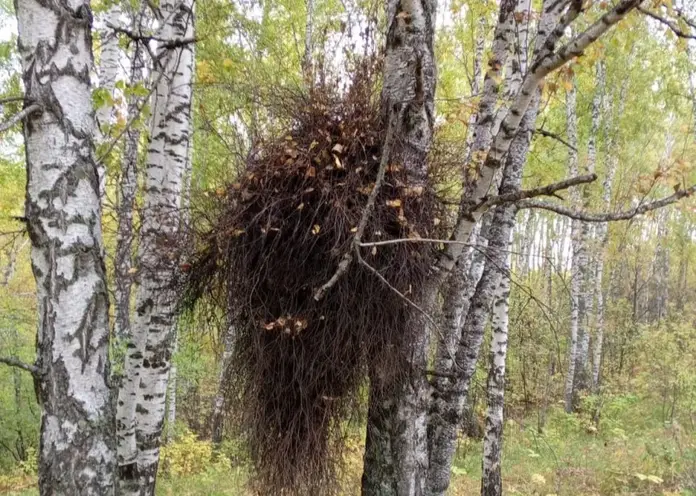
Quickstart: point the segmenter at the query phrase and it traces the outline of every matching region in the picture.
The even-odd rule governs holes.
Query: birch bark
[[[592,228],[590,223],[580,221],[580,232],[575,246],[573,264],[577,266],[577,274],[580,278],[579,285],[579,291],[576,296],[578,309],[578,343],[573,390],[574,399],[580,391],[585,391],[590,387],[591,379],[588,356],[591,333],[590,317],[593,313],[593,278],[596,274],[590,256],[593,246]],[[591,117],[591,123],[585,172],[594,174],[596,166],[597,148],[601,119],[601,113],[605,79],[605,73],[604,64],[600,61],[597,65],[596,78],[596,89],[592,104]],[[588,210],[591,206],[592,201],[589,187],[585,186],[583,190],[582,208]]]
[[[92,64],[91,12],[89,1],[75,1],[66,5],[25,0],[16,4],[18,27],[18,49],[21,58],[26,99],[41,106],[43,112],[31,113],[25,121],[24,131],[27,178],[25,213],[31,244],[31,263],[37,286],[38,322],[35,384],[42,413],[39,460],[39,487],[42,495],[113,495],[115,461],[112,396],[109,385],[109,361],[108,294],[103,253],[97,167],[95,162],[93,137],[96,131],[91,96],[90,71]]]
[[[506,260],[504,253],[508,246],[514,222],[514,206],[504,206],[495,209],[492,215],[485,268],[471,299],[452,369],[455,378],[451,386],[443,390],[434,389],[429,427],[430,465],[428,475],[428,494],[444,495],[449,487],[451,467],[455,451],[458,426],[467,401],[470,381],[475,370],[484,330],[489,313],[494,292],[501,284],[500,268],[505,266]],[[521,121],[522,127],[510,149],[500,188],[501,194],[519,189],[522,168],[525,162],[538,107],[539,97],[537,92]],[[565,5],[554,4],[550,9],[551,1],[547,1],[544,6],[535,53],[543,47],[543,41],[560,16]],[[522,82],[521,76],[526,69],[526,50],[521,50],[522,44],[516,50],[509,83],[508,94],[516,94],[516,81]],[[530,4],[523,1],[513,6],[525,14],[520,18],[524,22],[528,22],[527,12]],[[525,33],[527,29],[520,29],[519,33]],[[507,14],[513,16],[514,10]]]
[[[405,359],[409,369],[407,377],[398,379],[398,384],[386,384],[379,370],[372,370],[362,491],[366,495],[422,495],[425,491],[424,482],[428,463],[426,425],[428,393],[428,382],[424,374],[426,368],[429,348],[429,331],[426,319],[421,314],[404,325],[409,336]],[[388,152],[392,161],[402,164],[413,185],[424,184],[427,178],[427,155],[431,146],[434,120],[434,99],[436,79],[436,70],[434,58],[434,25],[436,9],[436,0],[416,0],[409,2],[390,0],[387,4],[387,37],[382,102],[388,124],[394,131],[394,144]],[[425,308],[432,308],[435,298],[425,298]]]
[[[128,342],[131,330],[130,307],[133,278],[132,270],[133,215],[137,186],[138,151],[141,135],[140,126],[132,125],[126,130],[123,160],[122,160],[117,209],[118,220],[117,233],[117,242],[114,256],[115,302],[114,334],[117,342],[124,343]],[[137,41],[134,45],[131,61],[130,86],[134,87],[145,82],[146,69],[142,45]],[[133,119],[143,106],[143,98],[132,95],[129,100],[127,110],[129,118]],[[134,31],[139,32],[144,20],[145,9],[141,9],[133,22]]]
[[[177,247],[181,224],[181,204],[191,140],[191,107],[194,54],[191,44],[182,44],[173,48],[161,47],[153,79],[157,84],[153,98],[153,115],[146,164],[145,193],[138,258],[140,283],[136,293],[136,310],[131,341],[126,359],[126,381],[119,395],[119,457],[121,490],[123,494],[149,495],[154,493],[162,431],[164,421],[167,386],[176,331],[176,298],[174,280],[181,254]],[[160,30],[162,38],[173,41],[193,38],[194,29],[193,1],[165,0],[159,5],[164,23]]]

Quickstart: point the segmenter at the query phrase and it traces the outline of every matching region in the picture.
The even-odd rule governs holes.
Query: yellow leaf
[[[128,274],[133,274],[137,273],[137,268],[136,268],[133,267],[128,270]]]
[[[337,169],[344,169],[344,167],[340,160],[336,154],[332,154]]]
[[[353,233],[357,232],[358,228],[356,227],[354,227],[350,229],[350,232]]]
[[[344,149],[343,145],[336,143],[332,149],[332,151],[337,153],[340,154],[342,153]]]
[[[297,208],[297,210],[302,210],[304,208],[304,204],[303,202],[299,204]]]
[[[388,200],[386,201],[386,205],[393,208],[399,208],[402,206],[402,202],[401,199],[395,199],[393,200]]]
[[[319,234],[319,233],[321,229],[320,225],[316,224],[312,227],[312,228],[311,232],[315,235]]]

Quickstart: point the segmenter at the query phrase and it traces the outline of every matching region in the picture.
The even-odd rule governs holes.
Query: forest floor
[[[661,411],[634,396],[620,396],[604,404],[599,431],[589,422],[589,415],[567,415],[559,408],[551,409],[543,434],[538,433],[536,415],[521,416],[525,421],[510,420],[506,423],[503,476],[506,494],[539,495],[683,495],[696,496],[696,435],[693,426],[661,420]],[[215,496],[252,494],[245,489],[247,472],[243,465],[235,462],[234,446],[227,446],[228,455],[218,460],[207,442],[196,441],[194,435],[189,435],[166,450],[157,494],[165,496]],[[453,486],[450,494],[454,496],[479,495],[481,440],[462,439],[453,471]],[[361,435],[358,431],[348,443],[343,485],[346,496],[359,494],[362,453]],[[15,480],[14,491],[6,484],[4,493],[0,476],[0,493],[18,496],[38,495],[31,477]]]

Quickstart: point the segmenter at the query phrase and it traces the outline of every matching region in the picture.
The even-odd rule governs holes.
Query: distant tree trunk
[[[305,37],[305,42],[304,51],[301,63],[301,68],[305,82],[310,88],[313,84],[313,62],[312,58],[313,46],[314,9],[314,0],[306,0],[306,14]]]
[[[35,386],[42,412],[39,459],[39,490],[42,495],[109,495],[114,493],[115,447],[113,432],[114,413],[110,387],[108,297],[103,251],[97,167],[95,162],[93,138],[96,132],[91,97],[90,71],[92,67],[91,11],[89,1],[77,1],[64,4],[17,1],[18,48],[22,65],[26,100],[41,106],[41,110],[28,115],[24,127],[27,180],[25,214],[32,247],[31,260],[37,288],[38,323]]]
[[[165,444],[169,444],[174,439],[176,418],[177,398],[177,367],[176,362],[172,359],[169,375],[166,394],[167,400],[167,428],[165,436]],[[178,351],[178,333],[176,333],[173,351],[173,356]]]
[[[113,99],[119,68],[119,62],[121,55],[117,33],[107,25],[101,32],[101,48],[99,70],[99,86]],[[110,102],[107,102],[96,109],[96,128],[99,142],[105,141],[109,135],[109,128],[114,123],[115,105]],[[115,4],[110,6],[102,18],[106,24],[119,25],[120,7]],[[99,190],[100,198],[103,202],[106,191],[106,168],[102,161],[97,163],[99,176]]]
[[[220,361],[220,366],[218,376],[218,384],[216,393],[214,398],[211,419],[211,434],[213,445],[219,445],[222,441],[223,437],[224,419],[225,389],[228,369],[230,365],[233,354],[233,347],[235,330],[233,324],[229,322],[223,336],[223,352]]]
[[[172,48],[162,47],[153,78],[157,85],[153,98],[153,116],[146,167],[145,192],[138,260],[140,284],[136,294],[136,312],[131,341],[126,359],[126,382],[120,392],[119,405],[119,453],[121,493],[149,495],[154,493],[162,431],[164,422],[167,385],[175,339],[177,298],[173,282],[182,253],[178,247],[180,240],[182,196],[190,154],[192,81],[194,60],[191,43]],[[169,40],[192,39],[194,31],[194,15],[192,1],[163,0],[159,6],[165,20],[160,36]]]
[[[565,384],[565,410],[569,413],[573,411],[573,401],[578,343],[579,309],[581,286],[581,277],[577,260],[581,258],[582,249],[580,220],[572,219],[571,224],[571,234],[572,246],[570,295],[571,299],[570,332],[569,340],[568,369]],[[572,148],[569,149],[568,170],[569,177],[577,176],[578,171],[578,155],[577,150],[578,140],[577,136],[576,91],[577,93],[574,77],[571,88],[566,93],[567,140]],[[571,191],[572,203],[576,209],[580,206],[579,192]]]
[[[409,333],[409,344],[404,359],[408,366],[407,377],[397,379],[398,384],[385,380],[380,370],[371,369],[370,397],[362,488],[363,495],[422,495],[425,491],[424,482],[428,464],[426,423],[429,386],[425,373],[429,348],[429,331],[427,322],[421,314],[405,324],[405,332]],[[389,0],[387,4],[387,33],[382,100],[388,127],[394,136],[393,145],[387,151],[391,161],[402,164],[413,185],[424,184],[427,178],[427,155],[431,146],[434,120],[434,100],[436,77],[434,46],[435,0],[422,0],[408,3],[397,0]],[[435,299],[426,295],[425,308],[432,309]]]
[[[667,314],[667,309],[669,289],[669,274],[670,268],[669,245],[668,237],[669,231],[670,211],[667,209],[662,209],[657,215],[657,244],[654,257],[654,292],[652,306],[653,308],[652,315],[654,322],[660,322]]]
[[[603,282],[604,266],[607,255],[607,248],[609,241],[609,232],[607,223],[602,223],[597,226],[596,235],[599,242],[596,270],[596,284],[595,288],[596,300],[596,335],[594,344],[593,357],[592,388],[595,393],[599,391],[605,327],[605,312],[607,296]],[[623,115],[628,85],[626,80],[622,85],[618,97],[617,110],[611,118],[607,118],[607,146],[606,171],[603,186],[602,206],[604,211],[610,211],[613,188],[613,182],[618,166],[618,154],[616,149],[618,138],[619,121]],[[613,104],[610,91],[607,96],[606,109],[610,112]]]
[[[575,246],[579,249],[574,261],[578,268],[580,290],[577,295],[578,301],[578,346],[573,390],[574,399],[580,391],[586,391],[591,386],[591,377],[589,367],[589,351],[591,332],[590,317],[593,313],[594,263],[596,257],[590,258],[590,254],[593,250],[592,227],[589,222],[581,222],[579,241]],[[586,164],[584,173],[595,173],[597,154],[597,143],[600,129],[605,78],[605,71],[603,62],[599,62],[597,66],[595,83],[596,87],[592,105],[591,123]],[[592,200],[590,194],[590,188],[586,185],[583,190],[583,208],[589,210],[592,206]]]
[[[118,343],[127,343],[131,332],[130,306],[133,277],[132,270],[133,215],[137,186],[138,151],[141,135],[140,127],[132,124],[126,131],[117,204],[118,225],[117,230],[117,242],[114,257],[115,300],[114,334]],[[144,82],[145,78],[145,66],[143,48],[139,42],[135,42],[131,59],[130,85],[135,86]],[[128,115],[131,120],[137,115],[144,103],[142,98],[131,94],[128,104]],[[144,8],[137,15],[133,26],[137,31],[143,24]]]

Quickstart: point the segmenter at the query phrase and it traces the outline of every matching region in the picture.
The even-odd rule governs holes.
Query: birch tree
[[[125,494],[153,494],[158,466],[160,442],[164,420],[167,384],[175,340],[177,298],[173,282],[177,272],[180,254],[177,245],[181,221],[180,214],[183,183],[188,160],[191,135],[191,100],[192,94],[194,14],[192,2],[163,1],[159,9],[162,25],[160,32],[165,41],[161,43],[153,77],[157,83],[152,102],[153,114],[146,163],[145,193],[138,258],[140,284],[136,293],[136,313],[125,365],[126,379],[119,393],[118,415],[119,429],[119,467],[121,491]]]
[[[97,170],[93,139],[96,131],[91,96],[90,71],[92,64],[91,12],[89,1],[79,1],[61,5],[47,4],[28,0],[16,3],[19,36],[18,46],[21,57],[27,109],[35,108],[26,115],[24,131],[27,179],[25,215],[32,246],[31,259],[37,286],[38,326],[36,364],[28,369],[33,372],[42,413],[39,461],[39,484],[41,495],[108,495],[114,492],[115,458],[112,396],[109,384],[109,357],[108,296],[103,252]]]
[[[387,122],[387,135],[384,152],[389,160],[402,164],[414,186],[423,185],[427,177],[427,155],[431,146],[434,121],[434,101],[436,77],[434,54],[434,25],[436,6],[435,0],[421,0],[409,3],[391,0],[387,4],[387,33],[382,102]],[[372,371],[362,491],[366,495],[424,494],[425,472],[427,468],[426,422],[428,394],[428,381],[422,372],[427,361],[429,347],[427,321],[420,315],[415,322],[405,323],[408,332],[413,334],[408,351],[409,377],[396,384],[389,384],[379,377],[379,371]]]

